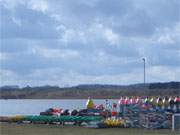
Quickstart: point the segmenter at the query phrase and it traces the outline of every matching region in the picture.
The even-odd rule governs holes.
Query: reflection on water
[[[11,99],[9,100],[0,100],[0,116],[4,116],[21,115],[38,115],[39,113],[40,112],[52,107],[54,107],[66,109],[71,109],[69,110],[76,109],[80,109],[85,108],[86,102],[86,100],[84,99],[76,99],[70,100],[72,99],[54,100],[41,100],[23,99],[18,100],[16,99]],[[104,104],[105,106],[105,100],[103,99],[101,100],[94,100],[94,103],[97,104]],[[118,100],[109,100],[109,103],[116,102],[117,104]]]

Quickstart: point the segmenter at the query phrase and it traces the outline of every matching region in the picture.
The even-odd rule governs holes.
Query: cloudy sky
[[[0,62],[1,66],[0,71],[1,85],[17,85],[24,86],[29,85],[33,86],[48,85],[70,86],[80,84],[126,84],[139,83],[143,82],[143,64],[142,57],[146,58],[147,64],[147,82],[151,82],[180,81],[180,0],[0,0],[1,17],[0,20],[0,32],[1,40],[0,45],[1,49],[0,54]]]

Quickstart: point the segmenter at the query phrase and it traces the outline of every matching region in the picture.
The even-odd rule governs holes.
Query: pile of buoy
[[[105,120],[104,121],[103,123],[110,127],[123,127],[124,125],[124,120],[120,119],[113,119],[109,118]]]
[[[177,95],[177,97],[121,97],[118,103],[113,102],[112,104],[108,103],[107,99],[105,106],[101,105],[95,105],[92,99],[88,98],[85,109],[69,111],[68,109],[50,108],[41,113],[37,116],[21,116],[21,115],[9,117],[0,117],[0,122],[15,122],[19,123],[23,122],[36,123],[42,123],[46,124],[57,123],[63,124],[67,122],[71,122],[75,124],[81,125],[81,123],[85,123],[90,126],[88,127],[105,128],[124,127],[129,128],[145,128],[149,129],[166,128],[171,128],[172,120],[172,115],[175,113],[180,113],[180,99]]]
[[[25,122],[32,123],[42,123],[46,124],[49,123],[49,124],[53,123],[57,123],[57,122],[65,124],[63,123],[68,122],[81,123],[85,122],[87,123],[93,121],[101,121],[103,118],[99,116],[40,116],[42,115],[37,116],[33,115],[35,116],[22,116],[18,115],[20,116],[4,117],[2,117],[0,118],[1,122],[16,122],[21,123]]]

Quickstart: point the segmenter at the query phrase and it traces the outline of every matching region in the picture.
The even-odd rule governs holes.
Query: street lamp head
[[[142,58],[143,61],[145,61],[145,58]]]

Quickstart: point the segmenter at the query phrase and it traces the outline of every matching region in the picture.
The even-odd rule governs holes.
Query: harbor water
[[[75,109],[82,109],[86,107],[86,99],[62,99],[57,100],[51,99],[14,99],[10,99],[6,100],[2,99],[0,101],[0,116],[7,116],[24,115],[39,115],[40,112],[44,111],[49,108],[59,108],[72,110]],[[94,102],[97,105],[101,104],[105,105],[105,99],[95,99]],[[110,104],[115,103],[113,102],[118,103],[118,100],[114,100],[114,99],[112,100],[108,100]]]

